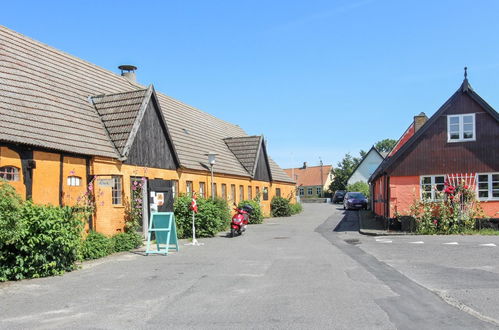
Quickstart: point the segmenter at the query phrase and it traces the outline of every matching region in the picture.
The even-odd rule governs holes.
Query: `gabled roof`
[[[0,140],[24,144],[84,155],[123,158],[126,154],[126,146],[133,135],[125,132],[125,128],[135,127],[130,120],[140,110],[139,101],[147,87],[131,81],[117,74],[53,48],[4,27],[0,25]],[[249,177],[249,173],[227,146],[223,139],[230,137],[247,137],[246,132],[238,126],[222,120],[163,94],[153,92],[166,122],[181,167],[189,169],[205,171],[210,168],[205,154],[210,151],[217,153],[217,164],[214,168],[214,172]],[[274,180],[280,177],[283,181],[290,182],[282,176],[282,170],[268,158]],[[88,100],[92,96],[98,109]],[[104,115],[105,119],[101,119],[100,113]],[[113,99],[122,97],[121,101]],[[122,120],[122,126],[117,123]]]
[[[290,178],[294,174],[296,177],[296,186],[322,186],[321,179],[321,166],[309,166],[305,168],[301,167],[302,168],[292,168],[284,169],[284,170]],[[322,165],[322,177],[323,183],[325,183],[330,172],[332,168],[332,165]]]
[[[109,94],[105,94],[89,97],[99,115],[108,134],[115,147],[120,155],[120,160],[125,160],[127,157],[148,106],[152,99],[156,99],[156,106],[160,107],[152,84],[147,89],[143,89],[119,93]],[[158,118],[166,129],[165,138],[171,142],[171,137],[168,131],[168,126],[159,108]],[[173,145],[173,155],[178,165],[178,157]]]
[[[374,145],[371,148],[364,156],[361,160],[356,166],[346,181],[347,183],[350,179],[355,173],[360,166],[372,151],[376,153],[384,160],[387,154],[386,152],[381,153],[381,152],[378,151]]]
[[[255,176],[261,151],[263,150],[263,154],[270,171],[270,181],[295,182],[268,156],[263,136],[245,136],[243,137],[235,137],[225,138],[224,140],[230,150],[248,172],[253,179]]]
[[[254,177],[258,157],[262,142],[262,136],[247,136],[245,137],[237,137],[225,138],[224,140],[228,147],[251,176]]]
[[[140,90],[111,94],[104,94],[96,96],[90,98],[99,114],[111,140],[122,157],[125,156],[126,152],[130,147],[134,137],[132,133],[133,128],[139,125],[152,93],[152,85],[149,88]]]
[[[465,77],[464,81],[456,92],[438,109],[436,113],[431,116],[429,120],[402,145],[399,150],[389,157],[382,163],[369,179],[370,183],[389,169],[408,149],[412,147],[435,122],[451,105],[456,98],[461,94],[466,94],[476,102],[499,123],[499,114],[484,100],[473,90],[467,78]]]

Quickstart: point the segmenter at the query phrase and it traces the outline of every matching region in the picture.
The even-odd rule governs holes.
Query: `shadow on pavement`
[[[359,211],[355,211],[345,210],[347,211],[342,211],[344,212],[344,216],[343,217],[336,227],[335,227],[333,231],[338,232],[345,232],[349,231],[354,232],[358,232],[360,228],[359,219]],[[343,207],[337,207],[337,210],[343,210]]]

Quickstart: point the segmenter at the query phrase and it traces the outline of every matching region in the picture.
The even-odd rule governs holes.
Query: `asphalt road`
[[[88,263],[80,270],[57,277],[0,284],[0,329],[49,328],[113,329],[118,328],[227,329],[255,328],[268,329],[497,329],[492,316],[497,315],[493,307],[488,315],[483,309],[460,310],[440,298],[445,294],[452,295],[469,283],[458,275],[451,281],[437,280],[440,275],[455,270],[454,264],[462,261],[460,256],[467,258],[462,269],[468,269],[476,292],[483,292],[480,298],[497,293],[497,262],[483,266],[493,254],[495,247],[477,246],[473,240],[456,245],[442,245],[438,238],[431,237],[422,244],[410,243],[411,237],[390,238],[391,243],[356,233],[357,213],[352,211],[345,213],[331,204],[306,205],[303,214],[294,217],[268,219],[264,225],[251,226],[245,235],[235,238],[219,237],[199,240],[206,244],[200,247],[182,246],[180,252],[164,257],[125,253]],[[462,249],[469,243],[474,249]],[[441,296],[434,292],[443,289]]]

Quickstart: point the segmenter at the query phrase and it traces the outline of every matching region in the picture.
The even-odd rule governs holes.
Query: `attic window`
[[[188,130],[184,128],[183,129],[184,133],[189,135],[190,134]]]
[[[451,115],[447,116],[448,142],[476,141],[475,130],[475,114]]]

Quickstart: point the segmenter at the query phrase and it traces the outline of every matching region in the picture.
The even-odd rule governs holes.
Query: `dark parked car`
[[[344,196],[343,207],[345,209],[367,209],[368,202],[367,199],[362,193],[358,192],[349,192]]]
[[[332,201],[334,203],[339,203],[343,202],[346,191],[344,190],[337,190],[334,195]]]

